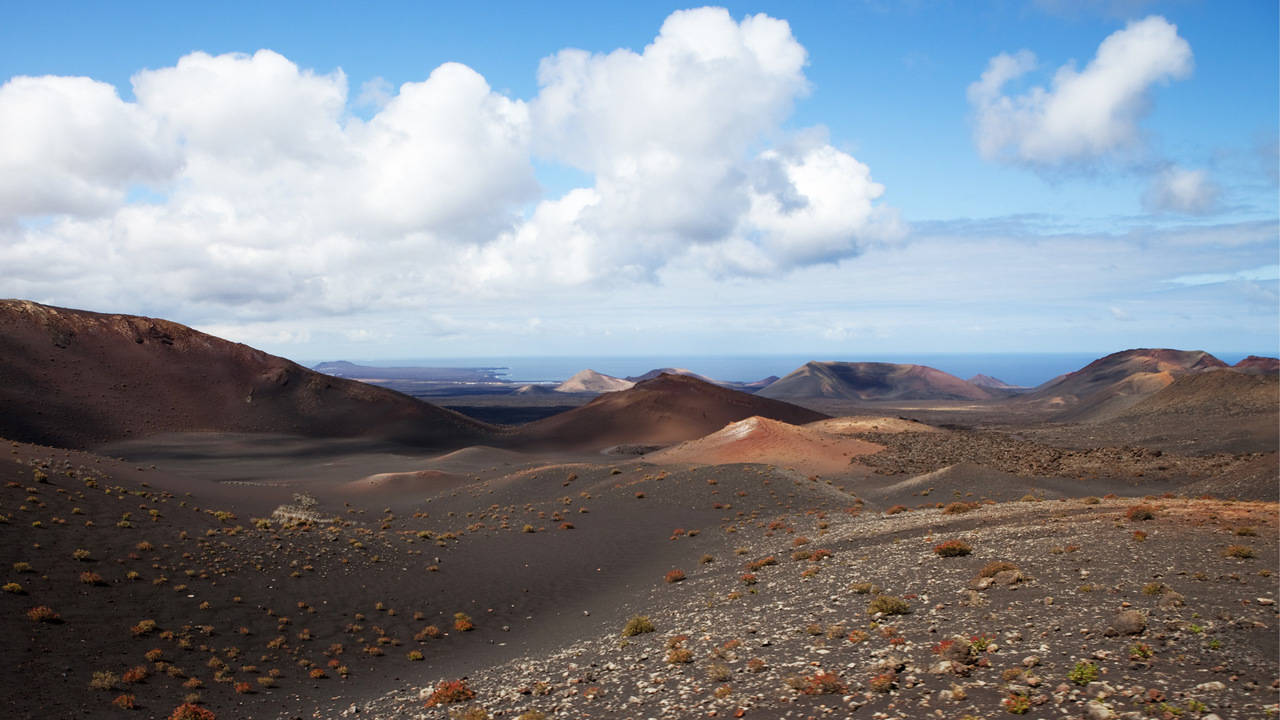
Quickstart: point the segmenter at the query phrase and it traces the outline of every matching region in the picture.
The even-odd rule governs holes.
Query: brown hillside
[[[430,446],[457,446],[476,443],[492,433],[489,427],[458,414],[385,389],[316,373],[288,360],[166,320],[57,308],[20,300],[0,300],[0,437],[79,449],[110,441],[173,432],[199,431],[276,432],[319,437],[369,437]]]
[[[1280,373],[1280,359],[1272,357],[1255,356],[1251,355],[1241,360],[1232,367],[1239,371],[1253,374]]]
[[[694,439],[718,430],[727,424],[756,415],[793,424],[801,424],[825,418],[822,414],[786,403],[724,388],[685,375],[662,375],[654,379],[641,382],[631,389],[602,395],[584,406],[522,426],[517,432],[515,441],[524,444],[564,448],[599,448],[628,443],[663,445]]]
[[[1040,386],[1026,397],[1027,402],[1062,412],[1062,420],[1095,420],[1113,416],[1170,385],[1178,376],[1203,370],[1226,367],[1225,363],[1205,351],[1185,351],[1166,349],[1131,349],[1105,356],[1076,371],[1058,377]]]
[[[758,395],[777,399],[796,400],[827,398],[851,400],[986,400],[1005,395],[976,385],[936,369],[922,365],[869,362],[810,362],[760,391]]]
[[[1276,413],[1280,408],[1280,380],[1275,374],[1253,375],[1223,369],[1179,376],[1168,386],[1134,405],[1121,414],[1120,418],[1138,418],[1158,414],[1194,415],[1219,417],[1249,415],[1263,413]]]

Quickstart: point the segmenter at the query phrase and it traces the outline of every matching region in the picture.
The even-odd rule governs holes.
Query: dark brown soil
[[[105,442],[183,431],[279,432],[319,437],[368,437],[430,447],[455,447],[480,442],[493,435],[493,428],[467,417],[382,388],[316,373],[287,360],[165,320],[58,308],[8,299],[0,305],[0,437],[81,449]]]

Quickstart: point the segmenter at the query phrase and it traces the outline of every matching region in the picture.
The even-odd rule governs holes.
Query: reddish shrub
[[[665,574],[665,582],[670,583],[676,583],[686,579],[685,573],[679,569],[674,569]]]
[[[1152,520],[1155,516],[1155,508],[1149,505],[1142,504],[1129,507],[1126,512],[1126,516],[1129,520],[1138,521]]]
[[[972,547],[967,543],[961,540],[948,540],[939,544],[934,547],[934,552],[941,557],[956,557],[969,555],[972,551]]]
[[[441,681],[425,702],[425,706],[428,707],[471,700],[475,697],[475,692],[467,686],[465,679],[447,681]]]
[[[216,716],[213,712],[192,703],[184,703],[174,709],[168,720],[216,720]]]
[[[26,613],[29,620],[36,622],[55,623],[60,622],[60,617],[51,607],[41,605],[30,609]]]
[[[836,674],[828,672],[819,672],[814,675],[805,679],[805,683],[800,692],[807,695],[840,694],[847,693],[847,689]]]

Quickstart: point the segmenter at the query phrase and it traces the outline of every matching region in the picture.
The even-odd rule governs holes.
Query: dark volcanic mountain
[[[479,442],[491,435],[491,427],[458,414],[382,388],[316,373],[290,361],[165,320],[51,307],[21,300],[0,300],[0,437],[80,449],[109,441],[185,431],[275,432],[320,437],[368,437],[429,446],[451,447]]]
[[[985,400],[1004,396],[1004,394],[979,386],[933,368],[919,365],[870,362],[810,362],[758,392],[757,395],[776,399],[797,400],[826,398],[850,400]]]
[[[1280,373],[1280,359],[1271,357],[1255,356],[1251,355],[1241,360],[1232,367],[1238,371],[1251,374]]]
[[[1226,368],[1226,364],[1207,352],[1164,349],[1132,349],[1111,354],[1094,361],[1081,369],[1058,377],[1045,383],[1026,396],[1026,400],[1045,407],[1063,410],[1063,419],[1078,420],[1093,420],[1113,416],[1170,385],[1178,376],[1215,368]]]
[[[601,448],[621,444],[665,445],[697,438],[718,430],[730,423],[756,415],[793,424],[801,424],[825,418],[823,414],[783,402],[724,388],[689,376],[664,374],[625,390],[603,394],[584,406],[522,426],[514,439],[520,443],[542,447],[579,448]]]

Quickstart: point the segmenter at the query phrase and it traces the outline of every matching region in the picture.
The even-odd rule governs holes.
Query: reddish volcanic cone
[[[663,375],[641,382],[631,389],[604,394],[584,406],[523,426],[517,430],[514,439],[517,444],[561,448],[598,449],[621,444],[666,445],[696,438],[718,430],[729,423],[756,415],[792,424],[801,424],[828,417],[822,414],[787,403],[727,389],[685,375]]]

